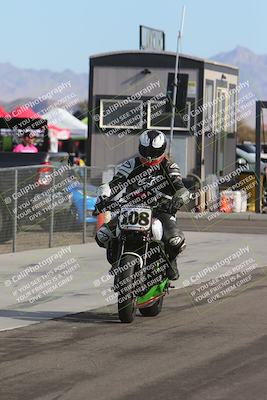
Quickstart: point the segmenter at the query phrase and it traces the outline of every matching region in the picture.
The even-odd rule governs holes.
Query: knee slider
[[[97,243],[100,247],[107,248],[110,241],[112,237],[112,234],[107,226],[103,225],[102,225],[96,234],[95,239]]]
[[[176,249],[180,249],[183,246],[185,239],[183,235],[178,235],[176,236],[175,236],[169,239],[169,246]]]

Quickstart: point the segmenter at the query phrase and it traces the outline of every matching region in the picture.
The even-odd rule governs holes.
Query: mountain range
[[[87,100],[88,86],[88,73],[76,73],[68,69],[62,72],[54,72],[47,69],[38,70],[18,68],[8,63],[0,63],[0,104],[9,111],[19,104],[24,104],[29,100],[44,95],[52,89],[65,82],[70,82],[71,86],[64,89],[64,96],[73,93],[79,101]],[[240,70],[240,82],[249,80],[250,88],[255,94],[258,99],[267,99],[267,54],[263,55],[258,55],[244,47],[239,46],[228,52],[218,53],[210,59],[217,61],[238,66]],[[53,101],[63,96],[63,93],[53,94]],[[34,111],[39,112],[38,104]],[[41,105],[45,106],[49,99]]]
[[[228,52],[223,52],[211,57],[211,59],[217,61],[233,65],[239,67],[239,74],[240,82],[249,81],[250,90],[254,93],[257,99],[262,100],[267,99],[267,54],[261,55],[256,54],[247,48],[245,47],[237,46],[236,48]]]
[[[45,96],[53,90],[63,85],[64,87],[62,91],[57,93],[53,92],[52,97],[53,102],[68,95],[74,95],[78,101],[82,101],[87,98],[88,88],[88,73],[76,73],[68,69],[67,69],[62,72],[55,72],[45,69],[39,70],[18,68],[9,63],[0,63],[0,105],[4,106],[9,111],[17,105],[20,104],[24,104],[29,100],[38,98],[40,96]],[[52,98],[46,100],[42,100],[42,107],[46,106]],[[33,107],[37,113],[39,111],[38,107]]]

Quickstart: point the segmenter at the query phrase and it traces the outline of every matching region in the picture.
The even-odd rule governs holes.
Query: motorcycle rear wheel
[[[152,317],[156,316],[161,312],[163,303],[163,296],[158,300],[153,304],[153,305],[149,307],[141,308],[139,310],[142,315],[148,317]]]

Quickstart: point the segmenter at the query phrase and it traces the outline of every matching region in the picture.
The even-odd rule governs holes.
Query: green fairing
[[[161,295],[167,288],[168,287],[169,279],[167,278],[159,284],[156,285],[151,287],[147,293],[144,296],[138,297],[137,301],[137,305],[139,305],[148,301],[154,297]]]

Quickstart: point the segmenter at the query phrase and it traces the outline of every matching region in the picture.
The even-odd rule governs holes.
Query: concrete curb
[[[229,220],[233,220],[262,221],[266,221],[267,223],[267,214],[258,214],[250,212],[240,213],[230,213],[228,214],[219,212],[218,214],[215,212],[206,212],[202,213],[182,212],[177,212],[177,218],[180,219],[186,219],[195,221],[204,220],[212,220],[216,215],[216,219],[225,220],[225,219]]]

